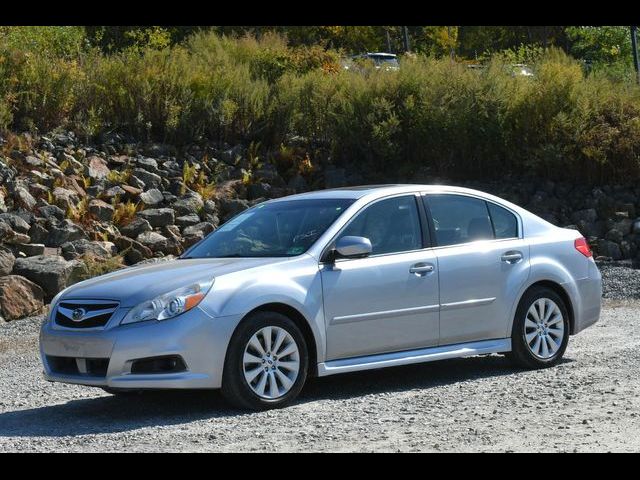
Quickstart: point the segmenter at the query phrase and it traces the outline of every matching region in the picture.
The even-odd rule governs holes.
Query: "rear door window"
[[[494,239],[494,233],[488,209],[485,201],[475,198],[461,195],[449,194],[439,194],[422,196],[431,214],[437,245],[444,246],[462,244],[480,240]]]

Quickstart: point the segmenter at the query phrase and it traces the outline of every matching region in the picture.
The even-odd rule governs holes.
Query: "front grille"
[[[69,328],[90,328],[101,327],[107,324],[109,320],[118,307],[118,303],[105,301],[62,301],[56,306],[55,322],[59,325]]]
[[[47,361],[53,373],[68,375],[76,375],[98,377],[106,377],[109,362],[109,358],[81,358],[69,357],[47,356]]]

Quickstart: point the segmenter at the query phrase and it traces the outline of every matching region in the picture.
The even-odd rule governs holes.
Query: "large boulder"
[[[198,224],[201,220],[197,214],[191,214],[187,215],[181,216],[175,219],[175,224],[182,228]]]
[[[215,229],[214,225],[208,222],[201,222],[195,225],[187,227],[183,231],[183,235],[196,235],[205,236],[212,232]]]
[[[67,260],[73,260],[84,255],[90,255],[94,257],[105,258],[105,259],[111,257],[117,253],[117,248],[112,242],[102,241],[90,241],[86,239],[82,239],[64,243],[61,247],[63,257]]]
[[[169,208],[159,208],[157,209],[150,209],[144,210],[138,213],[138,216],[148,221],[152,227],[160,227],[173,224],[175,220],[175,214],[173,209]]]
[[[31,238],[25,234],[15,232],[9,225],[5,223],[0,221],[0,243],[12,244],[29,243]]]
[[[140,200],[146,205],[150,206],[154,206],[159,204],[165,199],[161,191],[155,188],[152,188],[144,192],[139,195]]]
[[[155,173],[146,170],[141,168],[135,168],[133,171],[133,176],[137,178],[142,182],[144,187],[149,188],[157,188],[161,186],[162,180],[161,176]]]
[[[597,251],[599,255],[610,258],[614,260],[620,260],[622,257],[622,253],[620,248],[618,244],[610,240],[600,239],[597,244]]]
[[[37,284],[44,290],[46,300],[52,299],[58,292],[77,281],[84,268],[83,262],[75,261],[67,261],[62,256],[52,255],[50,256],[44,255],[17,259],[14,266],[14,274],[23,276]]]
[[[87,165],[85,169],[85,175],[86,175],[93,179],[102,179],[107,178],[110,172],[107,162],[103,159],[97,156],[93,156],[88,159]]]
[[[114,242],[118,249],[120,254],[124,256],[125,260],[128,264],[134,264],[153,256],[153,252],[148,247],[133,239],[123,236],[115,237]]]
[[[49,236],[49,232],[43,224],[46,222],[41,221],[37,221],[32,224],[28,234],[31,239],[31,242],[36,243],[46,243]],[[54,222],[58,223],[58,220],[54,220]]]
[[[61,207],[66,210],[75,205],[79,200],[78,194],[73,190],[68,189],[61,187],[56,187],[53,191],[53,197],[56,205]]]
[[[169,229],[164,229],[164,233],[166,233],[169,238],[166,237],[156,232],[145,232],[137,237],[137,241],[148,247],[155,252],[160,252],[166,255],[180,255],[182,252],[182,247],[178,239],[174,238],[175,232],[172,233]]]
[[[27,234],[30,228],[30,224],[20,216],[13,213],[0,213],[0,222],[3,222],[9,225],[14,232],[20,233]]]
[[[151,249],[153,251],[161,251],[165,249],[167,245],[167,238],[160,234],[152,231],[148,231],[140,234],[136,239],[137,241]]]
[[[65,213],[62,209],[55,205],[44,205],[37,208],[41,216],[49,220],[57,220],[62,221],[65,217]]]
[[[0,246],[0,276],[8,275],[12,272],[15,261],[15,257],[11,251]]]
[[[71,241],[87,238],[85,231],[79,226],[69,220],[65,220],[57,225],[52,225],[51,229],[50,229],[46,244],[50,247],[59,247],[64,243]]]
[[[29,243],[27,244],[16,244],[15,248],[19,255],[23,255],[29,257],[31,256],[44,255],[46,246],[42,243]]]
[[[136,165],[143,169],[153,173],[158,173],[159,169],[158,168],[158,164],[156,160],[152,158],[138,158],[136,161]]]
[[[178,215],[182,216],[192,214],[197,214],[204,207],[204,203],[202,197],[197,193],[192,193],[181,197],[172,203],[172,207]]]
[[[14,193],[17,203],[22,206],[28,210],[32,210],[36,205],[37,201],[30,193],[26,188],[20,187],[16,187]]]
[[[40,313],[44,306],[44,293],[41,287],[25,278],[17,275],[10,275],[8,276],[0,277],[0,316],[7,321],[13,320]]]
[[[119,229],[121,234],[131,238],[136,238],[142,233],[149,231],[153,229],[150,223],[145,219],[140,217],[136,217],[130,222],[124,226]]]
[[[97,220],[102,221],[108,222],[113,219],[114,211],[114,207],[111,205],[99,199],[92,199],[89,203],[88,207],[89,211]]]

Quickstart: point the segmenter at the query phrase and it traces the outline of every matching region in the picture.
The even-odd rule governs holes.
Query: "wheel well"
[[[569,315],[570,330],[570,334],[574,334],[575,323],[573,307],[572,303],[569,296],[564,288],[559,284],[555,282],[548,280],[539,281],[529,286],[528,290],[534,287],[539,286],[548,288],[552,290],[560,296],[564,302],[567,308]]]
[[[244,318],[246,318],[251,314],[258,311],[262,311],[275,312],[286,316],[294,322],[300,329],[306,342],[309,354],[309,376],[317,376],[317,354],[315,338],[310,326],[305,317],[296,309],[287,304],[279,303],[270,303],[259,306],[248,313]]]

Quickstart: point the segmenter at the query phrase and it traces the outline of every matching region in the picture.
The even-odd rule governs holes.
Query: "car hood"
[[[121,307],[133,307],[144,301],[149,300],[178,288],[184,287],[200,281],[209,279],[226,274],[274,263],[282,262],[285,258],[221,258],[217,259],[182,259],[130,267],[97,277],[72,285],[63,294],[59,300],[87,299],[114,300],[120,302]]]

